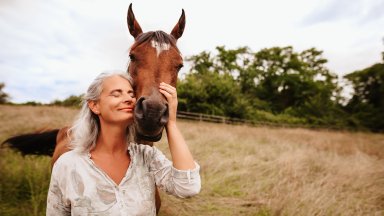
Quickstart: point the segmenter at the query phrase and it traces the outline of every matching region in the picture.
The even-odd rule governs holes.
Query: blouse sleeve
[[[195,168],[191,170],[179,170],[173,167],[172,162],[166,158],[164,154],[159,150],[155,147],[153,147],[152,159],[150,163],[150,171],[154,173],[156,185],[161,189],[168,193],[181,198],[185,198],[193,196],[199,193],[201,188],[201,181],[199,171],[200,167],[195,161]]]
[[[63,191],[63,187],[65,184],[65,179],[59,181],[59,174],[64,172],[63,171],[57,160],[52,170],[51,179],[48,192],[47,201],[46,215],[49,216],[56,216],[71,215],[70,203],[68,202],[66,203],[64,199]]]

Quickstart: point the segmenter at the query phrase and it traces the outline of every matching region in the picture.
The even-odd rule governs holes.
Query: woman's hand
[[[159,90],[166,98],[168,102],[168,107],[169,117],[168,124],[170,123],[174,123],[176,122],[177,104],[178,106],[177,93],[176,88],[170,85],[163,82],[161,82],[160,85]]]

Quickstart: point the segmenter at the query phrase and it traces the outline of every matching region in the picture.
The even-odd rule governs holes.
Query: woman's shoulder
[[[79,153],[74,150],[73,150],[66,152],[60,156],[57,160],[54,165],[55,166],[65,167],[74,166],[77,162],[79,160],[83,157],[83,154]]]

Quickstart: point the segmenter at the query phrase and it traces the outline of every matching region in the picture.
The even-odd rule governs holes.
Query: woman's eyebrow
[[[117,93],[121,93],[124,91],[121,89],[114,89],[110,91],[110,93],[119,92]]]
[[[117,93],[121,93],[124,91],[121,89],[114,89],[110,91],[110,93],[119,92]],[[133,89],[131,89],[126,92],[128,93],[134,93]]]

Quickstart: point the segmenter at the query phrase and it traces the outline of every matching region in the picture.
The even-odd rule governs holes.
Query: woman
[[[77,120],[71,129],[73,150],[62,155],[56,162],[53,167],[47,202],[47,215],[155,215],[155,184],[168,193],[180,197],[189,197],[198,193],[201,187],[199,171],[199,165],[194,160],[176,124],[177,97],[176,88],[164,83],[160,83],[159,90],[167,99],[169,108],[169,120],[166,126],[167,135],[172,161],[168,160],[157,148],[134,143],[133,112],[136,100],[130,79],[126,74],[100,74],[89,87],[84,99],[82,108]]]

